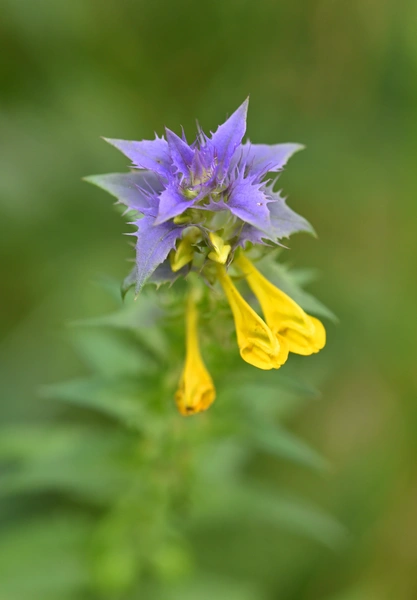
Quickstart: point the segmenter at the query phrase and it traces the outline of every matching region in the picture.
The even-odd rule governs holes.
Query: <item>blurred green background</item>
[[[338,518],[350,531],[350,542],[335,553],[291,538],[277,554],[272,538],[262,545],[255,533],[238,552],[231,542],[220,559],[214,536],[201,547],[203,561],[215,571],[244,582],[248,567],[253,582],[273,581],[273,598],[284,600],[380,600],[417,598],[417,321],[416,317],[417,209],[417,3],[413,0],[299,0],[295,2],[232,0],[193,1],[89,0],[3,0],[0,27],[1,53],[0,246],[2,254],[0,416],[7,427],[52,418],[36,393],[40,384],[59,381],[78,373],[82,368],[65,339],[64,322],[98,315],[109,309],[109,300],[94,280],[103,275],[121,280],[129,270],[126,225],[113,209],[111,198],[81,181],[85,175],[126,170],[127,160],[99,138],[149,139],[165,125],[178,132],[181,124],[192,138],[197,117],[205,130],[212,130],[250,94],[248,134],[254,143],[303,142],[308,148],[293,159],[281,179],[291,207],[307,217],[319,233],[319,241],[307,236],[294,236],[283,259],[293,265],[318,269],[321,277],[309,288],[338,315],[341,324],[328,326],[328,346],[319,356],[302,364],[303,374],[321,388],[322,395],[292,418],[289,426],[331,461],[332,471],[324,479],[292,467],[265,463],[263,477],[272,477],[300,492]],[[239,598],[254,598],[243,586]]]

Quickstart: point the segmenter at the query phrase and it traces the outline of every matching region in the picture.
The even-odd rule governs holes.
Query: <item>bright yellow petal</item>
[[[317,351],[322,349],[326,343],[326,331],[321,321],[314,317],[310,316],[311,321],[312,320],[315,327],[315,330],[313,338],[313,342],[317,349]]]
[[[197,332],[197,313],[194,301],[190,298],[187,306],[186,321],[186,357],[185,364],[177,392],[175,396],[176,403],[179,411],[182,415],[191,415],[205,410],[214,402],[216,395],[215,388],[211,377],[205,366],[200,353]]]
[[[302,336],[303,340],[299,346],[298,350],[291,350],[295,353],[305,355],[309,355],[313,353],[316,353],[324,347],[326,342],[326,331],[321,321],[314,317],[309,316],[314,326],[314,332],[308,336]],[[285,333],[286,340],[293,340],[292,343],[293,347],[296,343],[298,338],[298,343],[300,342],[300,334],[292,329],[287,329]]]
[[[179,271],[181,268],[193,260],[194,252],[191,242],[188,238],[183,238],[179,243],[177,249],[171,252],[170,257],[170,262],[172,271],[175,272]]]
[[[225,268],[219,266],[218,271],[218,277],[227,297],[234,317],[238,345],[242,359],[256,367],[265,370],[269,370],[274,368],[278,368],[287,360],[288,354],[288,348],[286,342],[280,344],[277,338],[271,331],[265,322],[260,318],[240,294],[227,274]]]
[[[280,341],[285,339],[291,352],[302,355],[309,355],[316,353],[324,347],[326,342],[326,334],[325,329],[321,321],[313,317],[309,317],[314,325],[314,333],[309,335],[303,335],[294,329],[288,328],[281,330],[277,335]]]
[[[209,232],[209,238],[212,245],[213,249],[208,255],[208,258],[220,264],[225,264],[230,253],[231,247],[230,245],[224,243],[224,240],[218,235],[213,232]]]
[[[235,261],[243,271],[250,286],[260,303],[266,322],[281,343],[285,338],[289,351],[298,354],[307,355],[317,352],[324,347],[326,340],[325,328],[320,321],[304,312],[298,304],[264,277],[242,253]]]

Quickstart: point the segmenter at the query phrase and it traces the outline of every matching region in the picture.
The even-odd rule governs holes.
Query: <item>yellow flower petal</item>
[[[224,243],[224,240],[218,235],[213,232],[209,232],[209,238],[211,243],[213,247],[213,251],[208,254],[208,258],[220,264],[225,264],[229,255],[231,249],[230,245]]]
[[[264,321],[260,318],[240,294],[227,274],[225,268],[218,266],[218,277],[227,297],[234,317],[238,345],[242,359],[256,367],[265,370],[269,370],[274,368],[278,368],[287,360],[288,354],[288,346],[285,340],[282,345]]]
[[[308,335],[300,333],[296,330],[289,327],[281,330],[278,334],[279,339],[284,338],[287,340],[291,352],[303,355],[311,355],[312,353],[316,353],[323,348],[326,342],[326,333],[323,324],[317,319],[313,317],[309,317],[314,325],[314,333]]]
[[[283,339],[287,342],[289,351],[295,353],[303,355],[309,355],[317,352],[324,347],[326,340],[326,334],[323,324],[317,319],[309,315],[293,300],[264,277],[242,253],[235,261],[244,273],[249,285],[258,299],[262,309],[266,322],[282,344]]]
[[[185,238],[180,241],[176,250],[171,252],[170,257],[170,262],[172,271],[175,272],[179,271],[181,268],[193,260],[194,251],[189,240]]]
[[[197,311],[193,299],[190,297],[187,307],[186,318],[186,358],[184,367],[175,399],[179,412],[183,415],[191,415],[205,410],[214,402],[216,395],[215,388],[211,377],[205,366],[200,353],[197,332]]]
[[[194,249],[189,239],[185,237],[180,241],[176,250],[171,252],[170,257],[170,262],[172,271],[175,272],[179,271],[181,268],[193,260],[194,253]]]

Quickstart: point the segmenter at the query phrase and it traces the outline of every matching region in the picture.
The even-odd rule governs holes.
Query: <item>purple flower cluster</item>
[[[117,148],[131,160],[134,170],[128,173],[93,176],[87,179],[116,196],[119,202],[139,214],[134,223],[137,227],[136,288],[138,292],[157,268],[169,266],[169,255],[188,234],[191,228],[198,233],[195,249],[208,261],[207,254],[213,251],[213,234],[220,237],[230,250],[227,260],[228,264],[233,260],[234,252],[239,246],[245,247],[247,243],[260,244],[276,243],[282,238],[299,231],[313,231],[309,223],[289,208],[280,193],[273,190],[273,183],[265,177],[268,173],[281,171],[292,154],[302,148],[300,144],[291,143],[271,145],[241,143],[246,130],[246,119],[248,104],[247,100],[209,137],[200,129],[195,141],[189,145],[183,133],[181,138],[167,128],[165,137],[149,141],[105,140]]]

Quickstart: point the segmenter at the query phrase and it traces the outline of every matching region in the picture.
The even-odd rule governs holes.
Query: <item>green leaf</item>
[[[340,523],[320,509],[310,505],[303,500],[284,494],[277,494],[276,492],[258,487],[246,487],[240,495],[241,509],[246,518],[251,518],[278,526],[303,535],[331,548],[336,549],[346,541],[346,532]]]
[[[0,493],[4,496],[52,491],[66,492],[99,504],[105,504],[119,494],[118,490],[125,488],[134,473],[129,461],[122,460],[123,453],[132,449],[130,440],[125,434],[115,431],[110,435],[105,435],[103,430],[91,427],[61,427],[57,430],[39,427],[16,429],[4,435],[0,449],[0,456],[4,460],[20,459],[18,464],[11,470],[6,470],[2,478]]]
[[[320,471],[325,472],[329,470],[329,466],[326,460],[314,449],[291,433],[279,427],[274,427],[267,423],[260,422],[249,427],[246,434],[250,443],[257,449],[268,453],[282,459],[286,459],[295,463]]]
[[[95,282],[100,288],[106,291],[109,295],[115,302],[117,306],[122,306],[120,291],[120,285],[119,281],[114,278],[104,274],[103,274],[96,277]]]
[[[292,383],[287,390],[287,384],[290,380],[285,380],[285,385],[281,388],[279,377],[272,381],[261,382],[256,380],[250,383],[242,373],[242,381],[234,383],[223,381],[220,384],[222,391],[222,398],[227,402],[230,407],[230,411],[238,412],[243,420],[255,418],[274,419],[277,417],[282,418],[295,414],[303,406],[317,396],[312,388],[305,387],[310,393],[302,395],[291,389]]]
[[[132,287],[134,288],[136,284],[137,278],[137,269],[136,264],[131,271],[125,278],[122,283],[120,288],[122,299],[124,300],[127,293]]]
[[[157,363],[153,355],[145,350],[141,344],[136,341],[132,335],[114,330],[104,330],[97,328],[92,328],[84,331],[76,330],[72,331],[71,338],[78,354],[92,371],[108,379],[112,377],[127,377],[138,376],[142,373],[156,372]]]
[[[248,385],[252,392],[256,393],[255,390],[260,388],[262,393],[267,389],[272,392],[278,392],[283,391],[305,397],[316,398],[320,396],[319,391],[312,385],[291,374],[290,365],[285,365],[287,371],[279,370],[263,371],[255,372],[244,369],[237,369],[230,373],[227,373],[227,377],[225,378],[224,385],[238,386],[240,388],[245,389]]]
[[[166,261],[157,267],[157,268],[151,275],[147,281],[147,284],[152,284],[156,285],[157,290],[161,285],[166,284],[173,285],[173,283],[179,279],[185,277],[189,273],[190,269],[190,265],[186,265],[176,272],[173,272],[168,261]]]
[[[136,301],[131,298],[127,298],[122,308],[115,312],[100,317],[76,321],[72,323],[72,327],[85,328],[104,328],[126,330],[132,332],[139,342],[142,344],[143,348],[159,359],[166,360],[168,353],[168,343],[166,337],[161,328],[159,323],[164,314],[162,309],[158,305],[153,292],[143,292],[140,297],[140,301]]]
[[[146,411],[141,396],[147,388],[144,384],[147,380],[130,381],[126,379],[113,381],[97,377],[95,378],[81,379],[45,386],[41,390],[43,397],[55,400],[59,400],[100,412],[110,417],[115,418],[132,427],[139,428],[144,421]]]
[[[210,496],[196,497],[193,502],[194,512],[192,516],[194,527],[208,526],[215,520],[218,526],[222,523],[233,524],[237,527],[241,527],[243,523],[260,523],[281,528],[304,536],[333,549],[337,549],[347,541],[347,533],[341,524],[320,509],[311,505],[295,496],[246,483],[239,485],[234,481],[232,485],[212,486]]]
[[[87,540],[91,530],[90,522],[70,514],[50,514],[46,517],[13,523],[13,527],[1,531],[0,542],[0,566],[1,598],[5,600],[55,600],[59,598],[63,600],[74,600],[88,584],[88,575],[82,549]]]

